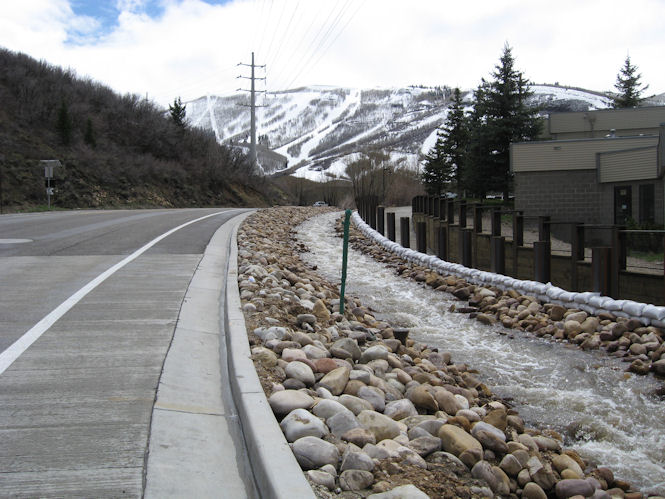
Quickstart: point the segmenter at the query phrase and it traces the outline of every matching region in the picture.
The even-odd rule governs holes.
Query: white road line
[[[177,231],[185,227],[211,217],[216,216],[225,212],[217,212],[185,223],[168,231],[154,239],[98,276],[81,288],[48,314],[4,351],[0,355],[0,374],[4,373],[18,358],[58,320],[90,292],[116,272],[140,256],[149,249],[162,240]]]

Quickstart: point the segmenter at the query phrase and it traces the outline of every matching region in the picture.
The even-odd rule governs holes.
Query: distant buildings
[[[549,215],[553,220],[597,224],[624,224],[629,218],[637,222],[652,222],[663,224],[665,220],[665,188],[663,180],[665,169],[665,106],[627,109],[619,109],[551,114],[547,122],[547,132],[552,140],[511,144],[511,170],[514,176],[515,209],[524,211],[525,216]]]

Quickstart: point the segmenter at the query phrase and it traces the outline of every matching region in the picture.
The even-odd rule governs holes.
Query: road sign
[[[59,160],[40,160],[40,164],[44,165],[44,169],[46,181],[46,185],[47,203],[50,210],[51,204],[51,197],[54,193],[54,189],[51,185],[51,180],[54,176],[54,167],[63,166]]]
[[[54,167],[61,166],[62,166],[60,161],[58,160],[40,160],[40,163],[44,166],[45,172],[45,177],[48,178],[53,178],[54,174]]]

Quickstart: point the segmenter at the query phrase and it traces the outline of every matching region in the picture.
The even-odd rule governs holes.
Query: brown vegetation
[[[165,112],[152,102],[134,95],[120,96],[107,87],[91,80],[77,78],[72,70],[55,67],[27,56],[0,49],[0,204],[11,209],[23,209],[45,204],[44,171],[38,161],[44,159],[59,159],[64,166],[55,171],[55,205],[61,207],[162,206],[174,207],[216,205],[266,205],[268,197],[260,191],[268,190],[269,185],[251,174],[249,163],[245,155],[235,149],[219,145],[211,133],[195,128],[178,127]]]

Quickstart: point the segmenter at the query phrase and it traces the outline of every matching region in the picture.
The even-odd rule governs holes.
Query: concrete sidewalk
[[[237,285],[237,228],[250,213],[245,213],[224,224],[213,236],[193,277],[182,305],[173,340],[164,365],[153,410],[145,479],[145,498],[180,497],[277,497],[314,497],[269,407],[252,362]]]

